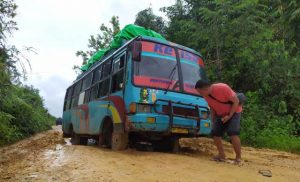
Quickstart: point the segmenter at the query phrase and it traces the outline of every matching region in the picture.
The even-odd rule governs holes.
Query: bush
[[[6,37],[10,37],[12,32],[17,29],[15,19],[17,6],[13,0],[2,0],[0,4],[0,45],[0,146],[16,141],[22,138],[47,129],[54,123],[54,119],[43,106],[43,101],[39,94],[38,90],[32,87],[22,86],[20,80],[20,76],[26,77],[25,73],[26,71],[25,65],[19,57],[24,57],[21,53],[15,46],[11,46],[7,44]],[[22,68],[24,74],[19,73],[18,67]],[[30,64],[26,58],[25,58],[28,63]]]
[[[300,138],[296,136],[297,131],[296,124],[293,120],[292,116],[288,114],[281,114],[271,111],[269,107],[259,104],[259,94],[256,92],[248,92],[247,95],[248,99],[248,103],[244,106],[244,114],[242,118],[242,126],[241,139],[244,144],[257,147],[264,147],[292,152],[300,152]]]
[[[14,136],[16,132],[16,130],[14,126],[10,123],[13,118],[14,120],[14,117],[8,113],[0,112],[0,146],[4,145],[6,143],[15,141],[16,137]]]
[[[32,87],[22,86],[12,86],[6,96],[2,101],[0,107],[2,111],[0,114],[0,146],[11,143],[18,140],[32,135],[38,132],[50,129],[52,124],[54,124],[55,118],[50,115],[43,105],[43,100],[39,95],[38,90]]]

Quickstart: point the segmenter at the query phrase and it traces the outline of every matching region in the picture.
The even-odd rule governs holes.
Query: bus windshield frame
[[[195,95],[200,96],[194,88],[195,83],[200,79],[206,80],[207,78],[205,73],[203,60],[201,56],[186,49],[177,47],[170,44],[166,44],[149,40],[142,40],[142,45],[141,60],[137,61],[133,60],[132,69],[132,84],[137,87],[144,87],[154,89],[165,90],[182,93]]]

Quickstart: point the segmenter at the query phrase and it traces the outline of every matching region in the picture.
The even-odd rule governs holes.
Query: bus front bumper
[[[175,134],[188,136],[192,136],[209,135],[211,131],[211,124],[210,120],[200,120],[200,129],[197,128],[197,121],[193,119],[181,117],[173,117],[173,123],[171,127],[170,124],[170,118],[168,115],[164,115],[153,113],[140,113],[133,115],[127,115],[126,130],[129,132],[154,132],[168,134]]]

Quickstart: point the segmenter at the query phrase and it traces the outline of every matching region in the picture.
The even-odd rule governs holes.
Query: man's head
[[[205,97],[209,95],[211,91],[211,83],[209,81],[205,80],[198,80],[196,84],[195,83],[195,88],[201,96]]]

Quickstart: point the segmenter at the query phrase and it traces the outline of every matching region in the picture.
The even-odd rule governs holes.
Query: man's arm
[[[227,122],[234,114],[235,113],[237,108],[238,108],[239,102],[239,100],[237,96],[236,95],[232,97],[228,100],[232,102],[232,104],[229,115],[224,116],[222,119],[223,123]]]

